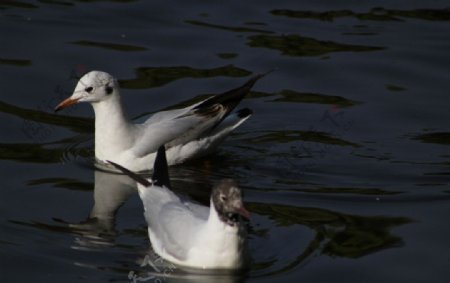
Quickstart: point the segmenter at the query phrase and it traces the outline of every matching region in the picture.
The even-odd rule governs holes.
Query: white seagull
[[[197,157],[208,153],[215,149],[229,134],[233,130],[250,117],[252,113],[251,109],[245,108],[231,114],[231,112],[250,90],[254,83],[265,74],[256,75],[240,87],[212,97],[198,103],[182,109],[163,111],[156,113],[143,123],[139,124],[131,123],[124,111],[120,98],[118,81],[108,73],[100,71],[91,71],[83,76],[79,81],[72,96],[66,99],[56,106],[55,112],[79,102],[89,102],[93,107],[95,114],[95,156],[99,165],[107,165],[106,160],[113,161],[134,171],[151,170],[157,149],[162,144],[166,144],[168,161],[169,165],[180,163],[189,158]]]
[[[158,150],[154,166],[154,172],[151,180],[147,180],[142,177],[115,163],[109,162],[115,167],[138,182],[138,191],[144,206],[144,214],[147,222],[150,241],[155,252],[165,259],[175,264],[191,268],[210,269],[222,269],[233,270],[246,267],[249,258],[246,252],[246,224],[243,219],[249,219],[250,214],[244,207],[240,188],[230,179],[223,180],[213,188],[210,200],[210,207],[200,205],[182,200],[170,190],[170,184],[164,146],[161,146]]]

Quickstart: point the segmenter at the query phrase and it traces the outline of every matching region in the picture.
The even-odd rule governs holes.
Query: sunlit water
[[[103,282],[108,281],[185,282],[447,282],[450,271],[448,216],[450,212],[450,114],[449,107],[450,71],[450,13],[448,1],[390,1],[362,4],[356,1],[229,1],[222,3],[190,1],[107,1],[0,1],[1,40],[0,49],[1,90],[0,97],[0,164],[2,183],[0,194],[0,281],[5,282]],[[95,170],[93,166],[93,112],[89,105],[78,105],[59,114],[52,114],[53,107],[71,93],[79,76],[92,69],[104,70],[119,77],[124,101],[131,117],[141,121],[150,113],[182,102],[186,103],[239,86],[252,74],[275,70],[259,82],[241,106],[252,108],[255,114],[227,140],[215,155],[170,168],[175,192],[207,205],[211,186],[221,178],[233,178],[242,186],[252,218],[249,227],[249,249],[253,259],[250,270],[235,274],[205,273],[180,268],[162,260],[151,250],[141,204],[133,183],[125,177]]]

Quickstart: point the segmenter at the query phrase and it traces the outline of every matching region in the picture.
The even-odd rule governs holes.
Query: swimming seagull
[[[151,170],[157,149],[162,144],[166,144],[168,161],[169,165],[180,163],[187,159],[206,154],[215,149],[229,134],[233,130],[251,116],[252,112],[248,107],[232,113],[231,112],[250,90],[256,81],[265,75],[264,74],[256,75],[250,79],[242,86],[207,99],[186,108],[157,112],[142,124],[133,124],[126,116],[120,98],[118,81],[110,74],[100,71],[91,71],[83,76],[79,81],[71,97],[67,98],[55,107],[55,112],[80,102],[89,102],[93,107],[95,114],[95,155],[99,164],[107,166],[106,160],[111,160],[134,171]]]
[[[187,267],[206,269],[239,269],[245,267],[248,259],[246,252],[246,227],[243,219],[249,219],[250,215],[243,205],[241,191],[234,181],[227,179],[220,182],[213,188],[210,200],[210,207],[200,205],[182,200],[170,190],[170,183],[164,146],[161,146],[158,150],[154,166],[154,172],[151,180],[146,179],[113,162],[109,162],[118,169],[138,182],[138,191],[144,206],[144,213],[148,226],[148,233],[154,251],[164,259],[176,264]]]

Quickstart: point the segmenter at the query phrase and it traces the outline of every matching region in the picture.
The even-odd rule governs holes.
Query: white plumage
[[[118,81],[108,73],[97,71],[91,71],[82,77],[79,81],[72,96],[60,103],[54,110],[57,111],[79,102],[91,102],[95,113],[95,155],[100,164],[105,164],[106,159],[120,164],[134,171],[151,170],[157,149],[162,144],[166,144],[168,161],[169,165],[180,163],[187,159],[206,154],[215,149],[229,134],[233,130],[251,116],[251,109],[242,109],[234,113],[230,113],[249,91],[254,84],[262,75],[255,76],[242,86],[227,92],[212,97],[196,104],[181,109],[158,112],[141,124],[132,124],[125,113],[120,98]]]
[[[164,152],[164,147],[160,147],[156,158],[152,180],[147,180],[115,163],[111,162],[111,164],[137,181],[139,194],[144,206],[144,213],[148,226],[148,234],[154,250],[163,258],[176,264],[192,268],[213,269],[238,269],[243,267],[247,264],[246,245],[246,227],[242,218],[249,219],[249,212],[244,208],[240,189],[231,179],[223,180],[213,188],[209,207],[182,200],[169,189],[170,185],[167,170],[167,164]]]

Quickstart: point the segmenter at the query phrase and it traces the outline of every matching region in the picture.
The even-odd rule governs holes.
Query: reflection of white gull
[[[170,184],[164,147],[162,146],[158,151],[154,166],[154,172],[152,180],[147,180],[119,165],[111,162],[111,164],[138,182],[138,191],[144,205],[146,219],[148,226],[149,237],[153,248],[161,257],[176,264],[188,267],[208,269],[238,269],[246,265],[246,228],[242,218],[249,219],[249,212],[244,208],[241,195],[241,191],[232,180],[222,180],[212,191],[209,207],[183,201],[170,190]]]
[[[115,222],[116,214],[119,209],[132,194],[136,192],[137,188],[136,182],[123,175],[107,173],[96,170],[95,172],[94,205],[88,218],[80,223],[74,224],[64,222],[81,236],[76,237],[76,245],[72,248],[79,249],[93,249],[111,245],[115,242]]]
[[[149,170],[153,164],[155,153],[161,144],[166,144],[169,164],[180,163],[187,159],[207,153],[212,150],[227,137],[229,133],[247,119],[252,114],[250,109],[242,109],[234,113],[230,113],[250,90],[254,83],[264,75],[255,76],[242,86],[185,108],[181,109],[158,112],[152,116],[143,124],[132,124],[125,115],[120,99],[118,81],[107,73],[93,70],[82,77],[79,81],[72,96],[60,103],[55,109],[56,111],[79,102],[90,102],[94,108],[95,116],[95,156],[100,161],[111,160],[135,171]]]
[[[117,211],[124,202],[137,190],[136,183],[128,178],[123,178],[126,176],[115,174],[111,174],[96,170],[95,173],[94,201],[94,205],[90,213],[90,218],[94,218],[106,223],[113,222]],[[112,228],[112,224],[108,226]]]

